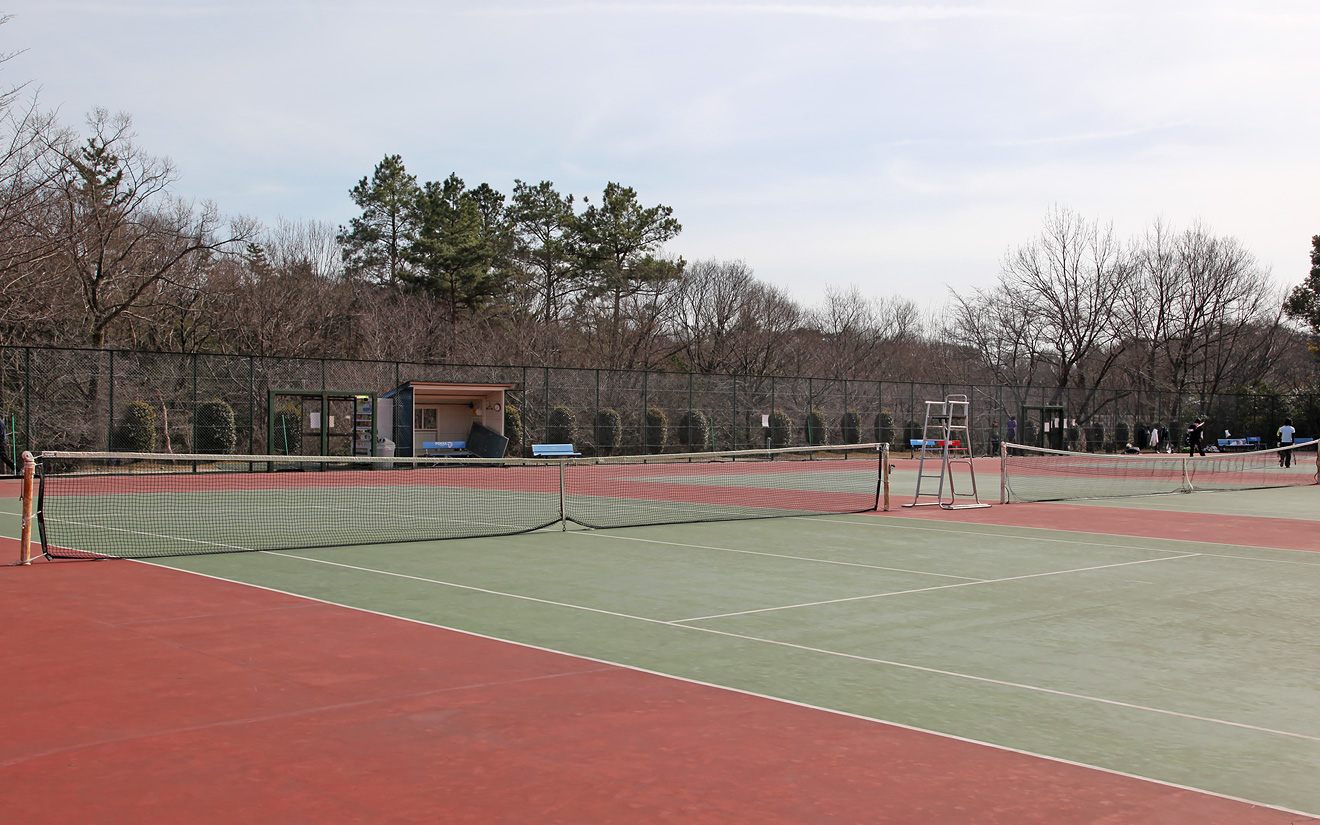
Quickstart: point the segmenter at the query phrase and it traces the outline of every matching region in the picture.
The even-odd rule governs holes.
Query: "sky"
[[[397,0],[10,0],[1,4],[0,52],[20,52],[3,67],[3,83],[31,82],[41,104],[75,127],[94,106],[129,113],[143,149],[172,159],[181,174],[174,191],[271,224],[280,218],[344,224],[357,212],[347,191],[387,154],[398,154],[421,182],[457,176],[510,193],[515,181],[553,181],[560,192],[594,198],[611,180],[635,188],[643,205],[670,205],[684,229],[666,250],[689,259],[743,260],[759,277],[810,305],[828,285],[935,306],[953,293],[993,287],[1005,253],[1037,236],[1048,211],[1062,206],[1132,238],[1160,219],[1181,229],[1195,222],[1245,243],[1282,289],[1307,277],[1311,237],[1320,233],[1320,48],[1320,7],[1311,0],[1188,0],[868,2],[608,2]]]

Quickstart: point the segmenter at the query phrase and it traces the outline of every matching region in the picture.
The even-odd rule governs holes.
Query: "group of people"
[[[1172,448],[1172,444],[1167,427],[1160,425],[1153,425],[1149,427],[1139,424],[1136,434],[1137,438],[1136,444],[1148,447],[1152,450],[1170,452]]]

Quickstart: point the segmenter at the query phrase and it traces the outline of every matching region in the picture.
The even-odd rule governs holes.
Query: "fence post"
[[[248,388],[249,424],[249,431],[248,454],[255,454],[254,442],[255,434],[255,356],[249,356],[249,384]],[[267,446],[267,452],[270,453],[269,444]]]
[[[114,413],[115,399],[114,384],[115,380],[114,373],[114,350],[109,350],[108,355],[109,362],[108,371],[109,375],[108,380],[108,405],[107,412],[108,422],[106,447],[107,451],[113,451],[114,447]]]
[[[24,408],[24,419],[25,423],[24,434],[24,449],[32,450],[31,431],[31,388],[32,382],[31,359],[32,347],[25,347]]]
[[[739,414],[737,392],[737,375],[732,375],[732,414],[730,438],[731,442],[731,449],[737,450],[739,442],[738,435],[738,424]]]

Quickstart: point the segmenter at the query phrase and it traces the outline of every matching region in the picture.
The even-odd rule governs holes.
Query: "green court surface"
[[[1296,519],[1316,521],[1320,519],[1320,508],[1316,507],[1317,489],[1313,486],[1306,486],[1198,494],[1178,494],[1116,499],[1078,500],[1070,503],[1158,511]]]
[[[1296,550],[1213,544],[1214,533],[1197,542],[1120,536],[861,514],[590,531],[543,531],[515,537],[179,558],[158,563],[340,604],[1005,747],[1305,813],[1320,813],[1320,634],[1320,555]],[[1115,502],[1144,508],[1207,499],[1206,507],[1295,511],[1314,501],[1314,487],[1246,493],[1208,493]]]

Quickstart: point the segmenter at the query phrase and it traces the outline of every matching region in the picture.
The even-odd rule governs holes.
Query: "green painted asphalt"
[[[853,516],[831,516],[596,531],[545,531],[507,538],[170,559],[170,566],[523,643],[1037,753],[1305,812],[1319,812],[1320,684],[1320,554],[1044,530]],[[1267,491],[1276,503],[1245,493],[1205,494],[1234,506],[1291,506],[1312,489]],[[1173,501],[1197,496],[1166,496],[1148,501]]]

